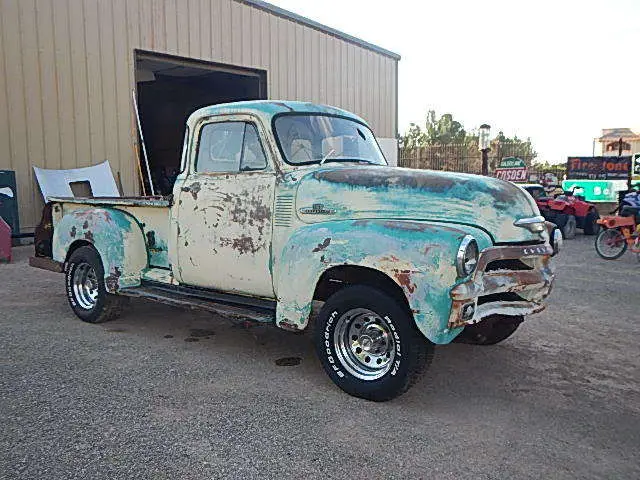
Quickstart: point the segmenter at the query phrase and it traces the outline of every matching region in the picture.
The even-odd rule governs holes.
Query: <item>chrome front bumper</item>
[[[541,302],[550,293],[554,277],[550,264],[550,259],[553,254],[553,247],[548,244],[521,246],[501,246],[488,248],[481,252],[476,270],[468,280],[455,286],[451,291],[452,307],[447,328],[452,329],[479,322],[486,317],[497,314],[515,316],[531,314],[543,310],[546,306]]]

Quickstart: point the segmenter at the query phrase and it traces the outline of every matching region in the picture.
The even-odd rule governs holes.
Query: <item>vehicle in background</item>
[[[308,327],[313,301],[324,302],[315,323],[314,340],[319,359],[330,378],[348,394],[381,402],[400,395],[416,382],[431,361],[435,344],[447,344],[460,337],[469,343],[492,345],[512,335],[527,315],[542,311],[554,277],[550,260],[560,247],[560,233],[551,231],[529,195],[511,183],[483,176],[388,167],[372,131],[362,119],[341,109],[307,103],[282,101],[256,101],[212,106],[195,111],[188,120],[181,167],[170,198],[54,198],[46,207],[36,240],[37,265],[65,272],[66,294],[74,313],[85,322],[96,323],[116,318],[125,307],[125,297],[141,297],[175,305],[204,308],[224,315],[277,324],[282,329],[299,332]]]
[[[622,206],[619,216],[605,216],[597,222],[602,225],[603,229],[598,235],[595,242],[596,252],[603,258],[609,260],[617,259],[623,255],[628,248],[633,253],[637,253],[640,262],[640,206]]]
[[[565,191],[561,194],[557,195],[553,198],[547,195],[543,186],[538,184],[521,184],[520,186],[528,192],[534,199],[541,213],[547,221],[554,223],[562,232],[564,239],[571,239],[575,237],[577,227],[582,229],[585,235],[593,235],[597,234],[600,228],[598,221],[600,217],[598,212],[594,204],[586,202],[582,196],[576,195],[574,191]]]

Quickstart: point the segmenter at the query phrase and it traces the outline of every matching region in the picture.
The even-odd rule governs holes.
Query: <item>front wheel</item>
[[[623,234],[617,229],[605,229],[600,232],[596,238],[595,243],[595,248],[598,255],[604,259],[613,260],[618,258],[623,255],[627,248],[626,240]]]
[[[366,286],[352,286],[340,290],[329,298],[319,313],[315,335],[316,350],[324,369],[335,384],[348,394],[373,401],[388,401],[404,393],[419,379],[430,363],[433,355],[434,345],[424,338],[417,329],[406,307],[380,290]]]

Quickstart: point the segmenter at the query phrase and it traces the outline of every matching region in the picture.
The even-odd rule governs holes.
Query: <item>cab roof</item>
[[[218,104],[201,108],[191,114],[187,122],[189,128],[193,128],[198,119],[204,117],[222,115],[245,114],[252,114],[259,117],[269,124],[274,116],[293,112],[319,114],[337,115],[355,120],[362,123],[367,124],[362,118],[350,112],[336,107],[306,102],[282,100],[256,100],[254,101],[247,101]]]

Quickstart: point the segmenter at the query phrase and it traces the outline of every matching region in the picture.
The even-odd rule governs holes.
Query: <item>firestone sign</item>
[[[569,157],[567,164],[567,179],[606,180],[627,180],[631,166],[631,156],[616,157],[598,156],[596,157]]]
[[[526,182],[528,178],[528,170],[524,160],[516,157],[505,157],[500,162],[495,171],[496,178],[513,182]]]

